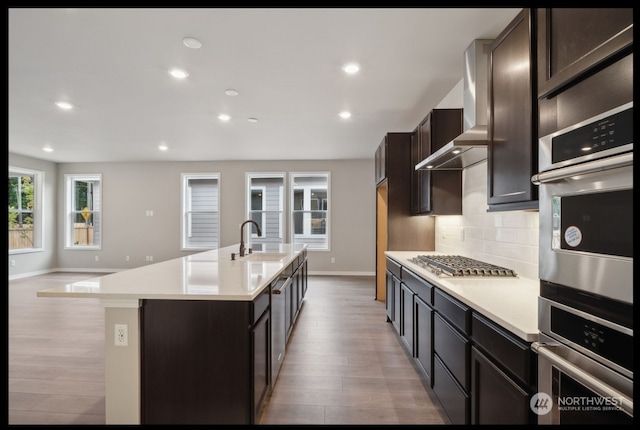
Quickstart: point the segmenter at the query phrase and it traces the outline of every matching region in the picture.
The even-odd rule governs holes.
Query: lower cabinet
[[[537,391],[537,357],[531,349],[531,344],[523,340],[430,283],[405,267],[387,259],[386,282],[387,286],[386,305],[387,321],[392,323],[400,338],[440,402],[452,424],[537,424],[537,418],[529,406],[529,401]]]
[[[457,300],[436,289],[434,293],[434,326],[433,330],[434,362],[433,389],[449,418],[453,424],[469,424],[470,420],[470,351],[471,343],[469,339],[471,309]]]
[[[415,332],[414,355],[416,362],[426,379],[428,386],[432,388],[433,362],[433,349],[432,345],[433,333],[433,308],[429,304],[419,297],[416,297],[414,310],[415,326]]]
[[[254,424],[270,386],[270,336],[270,293],[268,289],[252,302],[240,301],[193,300],[144,300],[141,309],[141,424]]]
[[[404,342],[405,346],[411,355],[414,356],[414,293],[406,284],[401,283],[400,293],[401,307],[401,322],[400,339]]]
[[[530,400],[537,391],[537,358],[529,343],[523,341],[481,315],[474,312],[472,319],[472,336],[474,343],[471,353],[471,424],[537,424],[537,417],[530,407]]]

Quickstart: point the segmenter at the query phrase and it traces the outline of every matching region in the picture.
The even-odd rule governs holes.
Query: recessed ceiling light
[[[344,119],[347,119],[351,117],[351,113],[347,111],[343,111],[339,113],[339,116]]]
[[[223,121],[227,121],[231,119],[231,117],[227,114],[220,114],[218,117],[219,119]]]
[[[229,96],[237,96],[239,94],[238,91],[237,91],[233,89],[227,89],[226,91],[225,89],[225,94]]]
[[[179,79],[183,79],[187,77],[188,75],[189,74],[185,71],[178,69],[171,69],[169,72],[173,77]]]
[[[162,151],[166,151],[168,150],[168,146],[165,144],[160,144],[158,147],[158,149]]]
[[[342,70],[348,74],[354,74],[358,72],[360,70],[360,66],[356,63],[348,63],[342,66]]]
[[[49,152],[53,152],[54,150],[54,149],[48,146],[41,148],[44,150],[42,151]]]
[[[253,117],[251,117],[246,120],[249,122],[254,123],[258,122],[258,119]]]
[[[185,37],[183,40],[183,44],[188,47],[193,49],[197,49],[201,47],[202,45],[200,41],[194,38],[190,37]]]
[[[70,103],[62,101],[54,103],[58,106],[58,107],[65,110],[69,110],[73,108],[73,104],[72,106]]]

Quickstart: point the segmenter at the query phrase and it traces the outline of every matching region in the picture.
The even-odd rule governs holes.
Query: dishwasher
[[[292,282],[292,277],[281,277],[272,284],[272,302],[271,306],[272,316],[271,377],[271,384],[273,389],[276,382],[282,362],[284,358],[286,345],[286,298],[287,290]]]

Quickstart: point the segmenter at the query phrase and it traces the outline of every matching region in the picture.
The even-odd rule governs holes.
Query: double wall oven
[[[558,424],[631,423],[633,419],[633,115],[633,102],[624,105],[544,137],[539,140],[539,173],[531,179],[539,186],[540,212],[540,254],[539,341],[532,345],[538,356],[538,391],[531,404],[540,424]]]

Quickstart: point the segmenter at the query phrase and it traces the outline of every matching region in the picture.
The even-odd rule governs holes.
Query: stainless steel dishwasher
[[[292,277],[281,277],[272,284],[272,337],[271,370],[271,382],[272,388],[275,386],[280,368],[285,355],[286,341],[286,292],[292,282]]]

